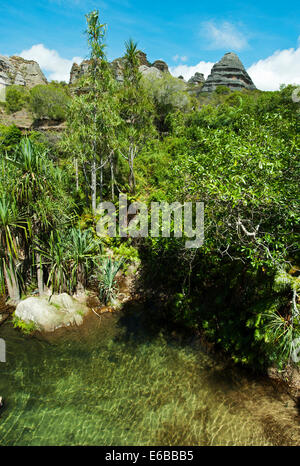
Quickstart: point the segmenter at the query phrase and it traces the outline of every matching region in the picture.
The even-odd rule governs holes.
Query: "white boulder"
[[[35,323],[38,329],[49,332],[53,331],[57,328],[72,325],[81,325],[83,322],[83,316],[88,312],[88,308],[74,299],[66,293],[63,293],[58,295],[53,295],[49,298],[47,297],[29,297],[19,303],[16,309],[15,314],[18,318],[27,323]]]

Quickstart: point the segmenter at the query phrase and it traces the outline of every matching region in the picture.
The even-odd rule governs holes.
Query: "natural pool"
[[[136,332],[138,315],[131,318],[131,328],[125,327],[123,314],[104,314],[101,320],[92,313],[81,328],[59,329],[55,335],[29,337],[23,335],[6,323],[0,329],[0,338],[5,338],[7,345],[7,363],[0,363],[0,394],[6,399],[5,407],[0,413],[0,445],[222,445],[300,445],[299,413],[292,399],[286,394],[277,392],[269,381],[247,376],[239,370],[230,368],[208,355],[194,343],[180,343],[159,333]]]

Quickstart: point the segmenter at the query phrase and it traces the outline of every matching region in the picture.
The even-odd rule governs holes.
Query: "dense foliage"
[[[30,93],[30,104],[37,118],[67,119],[68,126],[59,143],[47,143],[34,133],[24,138],[16,127],[0,127],[0,245],[0,283],[14,300],[37,285],[41,294],[46,284],[54,291],[73,291],[89,287],[89,277],[96,277],[100,285],[100,295],[105,302],[115,297],[115,278],[124,257],[140,257],[143,286],[163,293],[168,322],[202,335],[239,362],[259,369],[274,363],[282,367],[291,361],[294,340],[300,336],[299,299],[299,154],[300,150],[299,107],[292,99],[293,86],[283,87],[277,92],[233,92],[226,88],[219,88],[210,95],[193,92],[184,82],[166,74],[162,78],[140,76],[137,45],[131,40],[126,45],[123,82],[115,82],[104,52],[105,30],[96,11],[87,15],[87,33],[91,52],[89,73],[76,84],[71,97],[67,88],[57,83],[47,86],[36,86]],[[205,206],[205,243],[200,249],[186,249],[184,238],[149,237],[130,242],[123,238],[99,240],[95,232],[97,202],[111,199],[119,209],[116,197],[119,192],[127,193],[130,201],[203,201]],[[11,111],[19,107],[23,97],[14,89],[10,101]],[[107,246],[114,253],[115,262],[104,254]]]
[[[30,93],[30,108],[36,118],[40,119],[44,119],[46,118],[55,120],[62,121],[66,119],[67,111],[70,100],[68,94],[63,86],[59,87],[58,85],[54,84],[50,84],[48,85],[38,85],[33,88]]]
[[[70,92],[66,84],[53,81],[47,85],[37,85],[31,89],[18,85],[14,85],[8,86],[6,93],[6,101],[3,105],[7,113],[10,114],[23,110],[32,114],[35,119],[47,119],[59,121],[64,121],[67,116],[67,112],[70,101]]]

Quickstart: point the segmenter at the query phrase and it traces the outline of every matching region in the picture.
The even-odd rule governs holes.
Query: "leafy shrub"
[[[29,99],[29,92],[25,87],[17,85],[8,86],[8,87],[6,91],[6,108],[9,113],[13,113],[18,111],[22,109],[28,105]]]
[[[70,98],[65,90],[59,86],[50,84],[48,85],[38,85],[31,89],[30,94],[30,106],[36,118],[40,119],[47,118],[55,120],[61,121],[65,120]]]
[[[168,130],[168,125],[165,125],[165,120],[168,114],[179,110],[185,112],[191,108],[191,99],[189,95],[186,91],[186,85],[183,81],[165,73],[161,78],[152,75],[146,76],[143,79],[144,85],[154,102],[158,119],[158,126],[160,130],[164,131]]]
[[[9,151],[15,146],[20,143],[21,137],[22,139],[22,134],[21,130],[14,125],[8,126],[0,125],[0,150]]]
[[[216,94],[221,95],[229,94],[231,92],[229,88],[225,86],[217,86],[216,90],[215,91]]]

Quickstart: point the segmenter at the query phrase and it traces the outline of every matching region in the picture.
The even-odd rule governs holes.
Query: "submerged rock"
[[[219,86],[225,86],[233,90],[240,90],[244,89],[255,90],[256,88],[250,77],[244,67],[242,63],[238,57],[235,53],[230,52],[225,54],[221,60],[213,66],[211,73],[208,77],[202,89],[202,92],[213,92]]]
[[[20,302],[16,308],[15,315],[20,319],[26,323],[34,323],[39,330],[51,332],[58,328],[73,325],[80,326],[83,322],[83,316],[88,312],[88,308],[83,304],[74,299],[66,293],[64,293],[57,295],[52,295],[49,300],[48,296],[42,297],[30,297]]]

